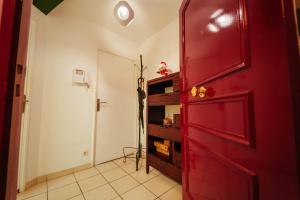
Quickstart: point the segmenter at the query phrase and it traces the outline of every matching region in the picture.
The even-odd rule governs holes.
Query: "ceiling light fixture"
[[[128,26],[132,21],[134,18],[134,12],[130,5],[125,1],[120,1],[114,8],[114,14],[116,18],[119,22],[120,24],[124,26]]]

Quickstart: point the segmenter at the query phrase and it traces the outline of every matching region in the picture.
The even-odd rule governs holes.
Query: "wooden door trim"
[[[0,130],[0,181],[0,199],[5,199],[5,195],[7,174],[8,147],[10,127],[11,113],[12,105],[11,101],[12,91],[11,93],[13,82],[11,77],[12,56],[14,48],[13,43],[13,29],[15,13],[15,6],[16,2],[8,0],[1,0],[2,8],[0,26],[0,44],[1,42],[0,51],[1,56],[0,63],[0,67],[1,71],[0,76]]]
[[[298,171],[298,186],[300,192],[300,133],[300,76],[300,61],[299,56],[298,35],[298,31],[296,25],[296,19],[294,15],[295,5],[293,0],[282,0],[283,8],[283,13],[285,21],[286,29],[286,39],[288,44],[287,48],[288,50],[287,55],[289,63],[290,79],[290,88],[292,100],[292,109],[294,117],[294,128],[296,148],[297,153]]]
[[[18,178],[18,174],[19,164],[18,166],[19,158],[20,132],[21,132],[21,122],[23,110],[24,92],[25,76],[26,72],[27,56],[27,50],[29,34],[30,20],[30,14],[32,2],[33,1],[29,0],[17,1],[15,21],[14,27],[15,25],[14,35],[16,42],[15,46],[17,54],[16,55],[16,62],[14,72],[14,83],[12,111],[11,124],[10,138],[9,145],[9,151],[8,164],[7,177],[6,200],[12,200],[16,198]]]
[[[22,87],[22,81],[25,75],[25,71],[26,57],[25,59],[28,38],[27,32],[29,25],[25,23],[30,19],[31,0],[1,0],[2,7],[0,30],[0,40],[1,44],[0,51],[2,57],[0,63],[1,70],[0,81],[1,94],[0,95],[0,159],[0,199],[12,200],[16,200],[18,167],[18,145],[20,140],[19,135],[19,131],[21,115],[21,103],[23,94]],[[20,98],[14,98],[15,93],[20,93]],[[28,9],[27,12],[21,12],[22,7]],[[20,70],[20,65],[22,65],[24,69]]]

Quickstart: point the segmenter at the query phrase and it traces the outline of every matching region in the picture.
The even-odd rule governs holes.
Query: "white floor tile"
[[[27,200],[47,200],[47,193],[44,193],[39,195],[26,199]]]
[[[126,162],[124,162],[124,158],[119,158],[121,159],[114,160],[114,164],[115,163],[119,166],[121,166],[134,162],[130,159],[126,159]]]
[[[116,192],[115,192],[108,183],[107,185],[105,185],[90,191],[84,194],[86,200],[109,200],[113,199],[118,196]]]
[[[60,188],[62,187],[76,182],[76,180],[73,174],[70,174],[72,175],[68,175],[57,179],[55,179],[48,181],[48,191],[50,191],[54,189]]]
[[[99,171],[100,172],[102,173],[113,169],[118,168],[118,165],[112,161],[110,162],[104,163],[96,166],[96,167]]]
[[[123,194],[128,191],[134,188],[135,186],[136,188],[139,184],[138,182],[128,175],[129,176],[126,176],[122,178],[115,181],[111,182],[112,187],[120,194]]]
[[[80,181],[78,182],[80,187],[83,192],[86,192],[90,190],[94,189],[103,185],[107,184],[107,182],[101,175],[97,175]]]
[[[100,169],[92,168],[79,172],[75,174],[48,181],[48,196],[47,193],[47,183],[43,183],[33,187],[23,193],[19,194],[17,200],[114,200],[163,200],[182,200],[181,185],[152,168],[149,174],[145,174],[147,169],[143,168],[136,172],[135,169],[135,163],[130,160],[125,164],[118,164],[122,167],[119,167],[117,163],[123,160],[106,163],[96,167]],[[111,184],[106,184],[108,180]],[[121,199],[119,195],[123,195]],[[128,173],[125,172],[126,169]]]
[[[155,177],[156,176],[158,175],[153,172],[149,172],[149,174],[146,173],[146,169],[144,168],[143,168],[138,171],[131,174],[132,177],[140,183],[143,183]]]
[[[80,195],[75,197],[74,197],[69,200],[85,200],[83,196],[84,195]]]
[[[110,182],[111,182],[127,175],[125,171],[119,168],[117,168],[103,173],[101,174]]]
[[[125,200],[153,200],[157,198],[156,196],[149,191],[144,187],[141,185],[138,187],[133,189],[126,193],[122,195],[122,198]]]
[[[64,200],[72,198],[77,196],[81,194],[81,192],[77,183],[73,183],[75,184],[68,185],[58,189],[53,190],[48,193],[48,200]]]
[[[132,173],[136,171],[136,163],[128,163],[130,164],[122,165],[124,166],[120,167],[128,173]],[[140,165],[139,168],[140,169],[141,169]]]
[[[36,196],[40,194],[48,192],[47,191],[47,185],[46,183],[43,183],[36,185],[30,188],[24,192],[19,194],[18,193],[18,198],[21,199],[25,199],[31,197]]]
[[[174,186],[177,184],[175,183],[170,181],[166,178],[163,176],[160,175],[156,177],[145,183],[144,184],[145,187],[152,192],[157,196],[159,196],[166,192]]]
[[[99,174],[99,173],[96,168],[92,168],[85,170],[75,173],[75,178],[76,176],[77,181],[85,179]]]
[[[182,187],[178,185],[179,186],[176,186],[170,190],[166,193],[161,196],[160,199],[163,200],[182,200]]]

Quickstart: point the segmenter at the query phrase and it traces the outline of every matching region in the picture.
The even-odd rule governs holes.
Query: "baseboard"
[[[91,168],[93,166],[90,162],[90,164],[87,164],[83,165],[68,169],[56,172],[41,176],[37,177],[32,180],[27,182],[25,188],[26,189],[27,189],[36,185],[40,183],[47,182],[45,181],[50,180],[58,178],[74,173],[85,170],[86,169]]]

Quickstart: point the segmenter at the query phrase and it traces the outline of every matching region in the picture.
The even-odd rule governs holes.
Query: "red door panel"
[[[183,16],[189,19],[185,21],[185,37],[193,41],[185,44],[184,49],[186,54],[185,61],[188,70],[186,70],[187,83],[187,87],[190,87],[196,84],[199,84],[209,80],[223,75],[229,72],[234,71],[240,68],[245,67],[246,57],[245,53],[247,44],[245,27],[246,21],[243,10],[244,10],[245,4],[244,0],[230,0],[226,1],[222,0],[217,0],[213,1],[191,1],[186,9]]]
[[[257,195],[257,178],[256,174],[241,166],[221,155],[211,151],[207,148],[203,146],[192,139],[188,141],[189,152],[187,156],[191,161],[188,168],[189,170],[188,176],[189,180],[189,193],[192,194],[192,199],[215,199],[246,200],[251,200],[256,199]],[[199,171],[205,171],[205,173],[199,173]],[[201,187],[198,186],[199,182],[201,182]]]
[[[296,152],[297,147],[295,139],[296,133],[294,126],[293,108],[289,69],[290,65],[288,44],[286,28],[288,24],[283,12],[287,7],[289,0],[274,0],[271,5],[268,0],[184,0],[181,10],[181,99],[182,105],[183,167],[183,186],[184,200],[287,200],[294,200],[299,199],[299,189],[297,164],[298,156]]]
[[[189,126],[197,128],[200,131],[220,137],[225,138],[234,142],[250,146],[250,145],[254,146],[254,133],[253,120],[251,114],[253,111],[252,106],[252,96],[251,92],[245,92],[227,96],[220,96],[212,98],[208,101],[192,102],[187,107],[187,117],[189,120]]]

